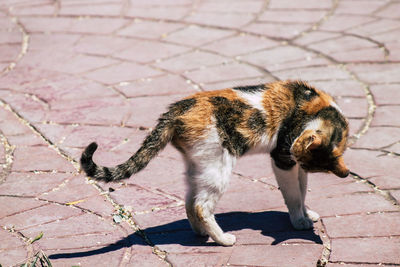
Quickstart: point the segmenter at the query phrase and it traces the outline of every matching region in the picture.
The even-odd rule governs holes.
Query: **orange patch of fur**
[[[275,82],[267,85],[267,89],[264,93],[262,103],[264,108],[267,115],[268,134],[270,138],[278,131],[279,127],[284,119],[294,108],[295,104],[292,93],[289,89],[285,87],[286,82]]]
[[[189,144],[189,145],[200,139],[205,138],[210,125],[212,124],[212,117],[214,108],[212,104],[209,100],[212,97],[218,96],[227,98],[229,100],[233,100],[238,98],[236,93],[230,89],[221,90],[206,92],[200,92],[193,95],[186,99],[192,98],[196,99],[196,104],[187,112],[178,118],[184,123],[185,127],[185,131],[182,139],[186,141],[185,143]]]
[[[317,97],[310,101],[302,105],[301,109],[305,111],[308,114],[315,114],[322,109],[326,107],[330,106],[330,105],[332,101],[332,97],[322,91],[316,90],[316,91],[319,95],[319,97]]]

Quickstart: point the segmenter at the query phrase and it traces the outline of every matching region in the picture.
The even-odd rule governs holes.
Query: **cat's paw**
[[[317,212],[307,209],[306,212],[306,216],[312,220],[313,222],[317,222],[319,220],[320,216]]]
[[[217,241],[215,242],[223,246],[231,246],[235,244],[236,242],[236,236],[232,234],[226,233],[224,233],[219,239],[214,241]]]
[[[302,217],[295,219],[291,220],[291,222],[293,226],[296,230],[305,230],[313,228],[313,222],[310,218],[306,217]]]

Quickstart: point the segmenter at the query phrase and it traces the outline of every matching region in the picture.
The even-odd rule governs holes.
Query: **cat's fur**
[[[147,137],[138,151],[124,163],[113,168],[99,167],[91,159],[98,145],[94,142],[86,148],[81,158],[81,166],[88,176],[107,182],[125,179],[144,168],[152,158],[170,142],[182,153],[186,165],[189,188],[186,198],[186,210],[189,221],[194,231],[201,235],[208,235],[217,243],[226,246],[234,245],[236,239],[234,235],[223,232],[215,220],[213,213],[217,202],[226,189],[237,158],[248,152],[270,152],[272,159],[272,167],[289,212],[292,225],[297,229],[312,229],[313,221],[319,218],[318,214],[307,209],[304,203],[307,187],[307,172],[331,172],[340,177],[345,177],[350,173],[344,164],[342,155],[346,147],[348,132],[348,124],[337,105],[329,95],[312,87],[304,82],[296,81],[285,81],[253,86],[198,93],[173,104],[166,113],[162,114],[157,125]]]

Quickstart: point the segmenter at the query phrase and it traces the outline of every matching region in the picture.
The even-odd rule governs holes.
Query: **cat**
[[[347,177],[350,171],[345,165],[342,156],[345,150],[348,136],[348,122],[331,96],[302,81],[280,81],[272,83],[197,93],[171,105],[168,111],[160,116],[157,125],[145,139],[137,152],[124,163],[112,168],[97,166],[92,159],[93,154],[97,148],[97,143],[91,143],[84,151],[80,159],[81,166],[88,176],[104,182],[118,181],[127,178],[143,169],[169,142],[182,153],[185,162],[187,182],[189,186],[185,204],[188,219],[194,232],[203,236],[209,236],[217,243],[224,246],[232,246],[237,238],[229,233],[224,233],[216,221],[213,214],[216,204],[226,189],[237,158],[250,152],[270,153],[273,170],[288,209],[290,220],[294,228],[299,230],[313,228],[313,222],[318,220],[319,214],[306,208],[304,202],[307,189],[307,172],[330,172],[340,177]]]

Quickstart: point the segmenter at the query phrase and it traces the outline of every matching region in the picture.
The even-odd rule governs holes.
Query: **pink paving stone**
[[[228,13],[257,13],[262,9],[263,5],[263,1],[237,1],[233,2],[224,0],[226,1],[220,1],[216,2],[212,1],[206,1],[200,2],[198,8],[196,8],[200,11],[211,12],[216,12],[220,13],[222,11]]]
[[[257,69],[244,64],[230,63],[231,64],[222,65],[208,68],[203,70],[199,70],[191,72],[189,72],[186,76],[198,83],[211,83],[225,81],[235,79],[239,79],[257,77],[262,76],[264,73]]]
[[[75,206],[85,209],[90,210],[90,211],[100,215],[104,218],[106,217],[110,217],[115,211],[114,207],[112,205],[105,197],[101,195],[97,195],[89,198],[82,202],[75,204]]]
[[[73,46],[75,51],[82,53],[86,53],[102,55],[107,56],[112,54],[117,51],[130,46],[134,41],[129,39],[120,37],[112,36],[96,36],[88,35],[90,36],[85,36],[79,39]]]
[[[60,10],[59,13],[60,15],[89,16],[93,15],[98,16],[117,16],[121,14],[122,8],[123,8],[121,3],[117,3],[119,4],[103,4],[81,5],[62,5]]]
[[[364,25],[358,26],[358,27],[347,30],[347,32],[354,33],[359,35],[363,35],[367,36],[380,33],[386,32],[392,30],[398,29],[399,25],[397,20],[384,19],[380,19]]]
[[[223,266],[227,262],[229,258],[229,254],[215,253],[211,253],[206,256],[202,253],[190,253],[186,252],[178,254],[172,253],[168,253],[168,260],[175,266],[195,266],[199,264],[200,263],[205,265],[203,266]]]
[[[206,68],[204,67],[226,63],[233,60],[221,56],[209,53],[200,51],[195,51],[187,53],[168,59],[167,59],[155,64],[156,66],[162,68],[160,69],[165,69],[175,73],[180,73],[184,71],[188,71],[192,70]]]
[[[9,136],[8,139],[11,144],[18,146],[22,145],[33,146],[40,146],[47,145],[47,143],[42,138],[37,135],[28,134],[25,134],[21,135]],[[0,126],[1,128],[1,124],[0,122]]]
[[[335,15],[331,17],[325,22],[320,26],[319,30],[328,31],[339,32],[369,23],[374,21],[377,20],[371,17],[370,17],[358,15],[342,15],[338,14],[340,15]]]
[[[363,264],[363,263],[354,264],[350,264],[342,262],[336,263],[332,263],[328,262],[327,267],[359,267],[379,267],[383,265],[381,264],[375,264],[367,263]]]
[[[285,70],[273,72],[273,74],[281,79],[300,79],[309,81],[332,80],[337,80],[342,79],[346,80],[350,79],[349,74],[343,70],[337,67],[328,65],[328,66],[309,67],[289,70]]]
[[[168,35],[165,39],[166,40],[174,43],[178,43],[191,46],[198,47],[210,42],[215,41],[233,35],[234,31],[215,29],[191,25],[183,29],[172,33]]]
[[[15,60],[20,52],[21,48],[21,45],[19,44],[9,44],[11,45],[5,44],[1,44],[0,47],[0,57],[2,62],[13,61]]]
[[[269,5],[269,8],[274,9],[329,9],[333,6],[332,5],[331,1],[325,0],[320,1],[316,0],[310,0],[312,1],[306,0],[302,0],[294,2],[289,0],[272,0]]]
[[[100,95],[105,98],[111,97],[115,97],[119,94],[110,88],[96,82],[87,80],[73,76],[66,74],[68,75],[58,75],[54,77],[50,77],[42,81],[33,83],[21,88],[21,91],[32,94],[41,99],[46,101],[51,106],[57,107],[57,104],[60,102],[77,99],[77,95],[79,95],[79,99],[91,99],[99,96]]]
[[[135,7],[147,7],[160,6],[164,7],[179,6],[183,6],[188,5],[192,3],[192,0],[150,0],[152,1],[144,0],[131,0],[132,5]]]
[[[96,249],[104,247],[110,245],[119,241],[125,237],[125,234],[120,232],[106,232],[104,233],[99,233],[80,235],[69,236],[52,238],[51,239],[45,238],[41,239],[38,243],[43,250],[51,250],[56,249],[60,250],[67,249],[84,249],[89,248]]]
[[[61,203],[67,203],[79,201],[84,201],[89,198],[98,195],[99,191],[85,181],[87,180],[81,176],[75,176],[70,178],[67,182],[53,191],[47,192],[40,195],[40,198]]]
[[[341,35],[338,33],[329,32],[317,31],[311,31],[306,34],[299,36],[299,38],[295,40],[295,43],[297,43],[301,45],[307,45],[316,43],[330,39],[339,37]]]
[[[350,127],[349,135],[352,136],[357,134],[362,128],[364,124],[364,119],[348,119],[349,123],[349,129]]]
[[[20,44],[22,40],[22,36],[21,32],[17,31],[12,31],[8,32],[2,32],[1,36],[0,37],[0,44],[14,44],[18,43]]]
[[[357,1],[343,1],[339,2],[337,7],[335,11],[335,14],[354,14],[367,15],[371,14],[371,15],[378,9],[389,3],[386,1],[369,1],[367,2],[363,1],[359,1],[355,0]]]
[[[29,46],[29,50],[34,51],[41,50],[50,51],[48,50],[55,51],[59,50],[66,51],[71,51],[74,43],[80,38],[80,35],[57,33],[31,33],[30,36]]]
[[[14,249],[4,251],[0,251],[1,264],[5,266],[12,266],[18,263],[23,264],[24,264],[24,260],[28,257],[28,252],[24,246],[19,247]]]
[[[50,260],[53,266],[118,266],[120,263],[124,255],[124,248],[122,248],[115,250],[112,249],[105,254],[104,254],[103,250],[99,250],[103,247],[98,248],[84,248],[80,249],[56,250],[44,250],[45,254],[50,257]],[[76,255],[76,257],[73,256]]]
[[[117,85],[116,88],[128,97],[134,97],[153,96],[160,95],[183,94],[187,94],[189,95],[197,92],[192,85],[188,84],[185,79],[178,75],[167,74],[167,75],[151,78],[138,80],[127,84]]]
[[[237,87],[238,86],[255,85],[273,82],[274,81],[276,80],[272,75],[268,74],[264,74],[263,76],[245,79],[236,80],[234,79],[232,80],[213,83],[202,85],[202,88],[208,91],[211,90],[217,90],[227,88]]]
[[[10,233],[8,230],[1,228],[0,232],[0,236],[1,240],[7,240],[7,242],[1,242],[0,247],[0,251],[4,251],[11,250],[16,248],[21,247],[25,245],[23,241],[15,234],[17,233]]]
[[[375,14],[381,17],[396,19],[396,18],[400,18],[400,3],[392,2],[394,3],[391,3],[384,8]]]
[[[232,265],[275,266],[300,266],[298,267],[314,266],[321,253],[321,246],[313,244],[304,244],[300,246],[296,245],[278,245],[274,246],[262,245],[240,246],[235,246],[233,250],[232,255],[229,260],[229,264]]]
[[[177,199],[184,200],[186,191],[186,184],[184,172],[185,170],[183,161],[181,159],[177,160],[166,158],[159,156],[151,161],[147,167],[143,170],[135,175],[130,179],[126,181],[129,185],[132,185],[151,189],[156,193],[163,195],[165,193],[175,197]],[[164,199],[164,196],[159,198],[160,201]],[[152,194],[155,198],[156,198],[156,194]],[[172,165],[175,168],[171,168]]]
[[[133,207],[134,211],[137,212],[150,211],[155,208],[161,208],[172,205],[176,204],[176,201],[166,197],[161,194],[154,193],[139,186],[129,185],[129,186],[118,189],[111,193],[111,196],[119,203],[125,205],[123,206],[128,206]]]
[[[361,64],[349,65],[349,69],[353,71],[363,80],[370,83],[383,83],[381,84],[390,83],[395,83],[400,81],[400,64],[394,63],[389,63],[385,64]]]
[[[307,47],[313,48],[311,49],[317,50],[329,55],[334,52],[352,51],[355,50],[366,48],[371,48],[373,47],[378,48],[378,46],[374,43],[357,37],[351,36],[343,36],[343,37],[331,39],[313,44],[312,44]]]
[[[372,61],[377,62],[382,61],[382,62],[386,60],[385,55],[385,53],[383,49],[376,47],[373,48],[363,49],[353,51],[349,51],[334,53],[330,56],[340,62],[370,62]]]
[[[345,163],[346,161],[348,168],[362,177],[366,178],[377,177],[398,177],[398,158],[393,157],[389,156],[383,156],[381,152],[377,151],[368,151],[368,153],[364,150],[352,149],[348,149],[344,155]]]
[[[137,79],[150,77],[160,75],[161,73],[160,71],[153,69],[149,67],[140,65],[133,63],[124,63],[108,67],[93,71],[84,75],[87,78],[101,82],[107,84],[114,84],[122,82],[131,81],[137,80]]]
[[[305,59],[295,60],[296,61],[291,61],[275,64],[270,65],[266,67],[269,71],[274,71],[285,70],[293,68],[313,67],[318,66],[325,66],[331,63],[330,61],[323,57],[310,53],[309,52]]]
[[[341,216],[339,217],[324,218],[324,224],[327,229],[327,233],[331,239],[349,237],[363,237],[386,236],[395,236],[400,234],[400,212],[395,212],[393,213],[379,213],[356,215]]]
[[[372,212],[385,211],[397,211],[397,207],[393,205],[388,201],[381,196],[379,196],[373,193],[356,193],[354,194],[338,195],[330,197],[324,198],[320,198],[316,199],[312,198],[308,199],[307,203],[312,209],[316,211],[323,217],[328,217],[352,214]]]
[[[176,207],[172,207],[148,213],[138,214],[134,214],[133,218],[146,233],[158,233],[163,232],[180,230],[184,230],[188,231],[187,235],[193,238],[195,235],[192,231],[188,222],[187,219],[185,208],[184,206],[180,206]]]
[[[3,219],[7,217],[8,216],[23,212],[23,211],[37,208],[37,207],[45,205],[47,203],[37,201],[33,199],[29,198],[24,198],[12,197],[2,196],[0,197],[1,201],[0,218]],[[13,205],[5,205],[9,203],[12,201]]]
[[[50,16],[55,14],[56,12],[56,5],[52,4],[50,5],[39,5],[33,6],[35,5],[29,6],[14,6],[10,11],[11,14],[19,16],[30,15],[39,15],[43,16],[50,15]]]
[[[342,97],[335,100],[335,101],[339,106],[342,111],[346,117],[351,118],[364,118],[367,116],[368,112],[368,104],[365,98]]]
[[[383,190],[395,188],[400,188],[400,175],[396,175],[394,172],[393,176],[386,176],[384,175],[380,177],[372,177],[367,180],[371,181],[374,184],[380,189],[385,189]]]
[[[87,213],[82,213],[78,216],[74,216],[51,222],[26,229],[22,231],[25,235],[30,236],[36,236],[41,232],[43,232],[45,237],[48,238],[61,237],[77,235],[83,236],[88,234],[111,233],[116,233],[116,235],[120,235],[124,232],[119,226],[113,225],[111,219],[106,220],[97,216],[93,214]],[[69,207],[69,209],[74,210],[79,210],[75,208]]]
[[[149,249],[150,250],[146,252],[148,253],[138,252],[134,247],[132,250],[135,254],[132,255],[128,264],[128,265],[132,266],[157,267],[165,267],[169,265],[163,261]],[[169,260],[169,255],[168,258]]]
[[[269,185],[258,182],[254,182],[249,179],[245,179],[234,176],[231,179],[227,192],[223,195],[216,208],[216,213],[243,211],[255,211],[266,210],[278,207],[284,207],[285,205],[280,191],[276,189],[271,190]]]
[[[14,88],[25,84],[43,79],[49,77],[53,76],[57,73],[56,72],[46,71],[48,70],[43,70],[28,66],[21,67],[20,68],[18,64],[13,70],[12,72],[9,72],[3,75],[1,79],[2,79],[2,83],[1,87],[4,88]]]
[[[60,103],[58,107],[53,109],[47,113],[47,120],[51,122],[71,124],[76,123],[90,123],[100,125],[121,125],[129,117],[129,106],[124,100],[116,99],[117,98],[102,99],[96,98],[98,99],[86,100],[67,101],[63,104]]]
[[[1,185],[0,189],[0,193],[3,194],[26,196],[36,196],[41,193],[48,191],[56,187],[63,182],[63,181],[71,176],[70,174],[56,173],[44,173],[40,174],[26,173],[17,173],[15,172],[6,177],[6,182]]]
[[[0,220],[1,225],[6,225],[4,226],[10,227],[14,225],[16,229],[21,229],[28,228],[48,223],[53,221],[68,218],[66,217],[77,216],[83,212],[74,208],[66,207],[54,204],[49,204],[43,206],[20,213],[15,215],[9,216]]]
[[[28,31],[38,32],[36,31],[47,32],[62,32],[85,33],[94,33],[98,34],[102,33],[104,34],[111,33],[126,24],[128,20],[112,18],[106,18],[80,17],[78,18],[42,18],[38,19],[30,18],[26,18],[22,19],[22,23],[28,25]]]
[[[270,9],[265,11],[264,11],[258,19],[260,21],[276,22],[299,23],[316,23],[324,17],[327,11],[323,10],[276,10]]]
[[[264,177],[274,177],[273,171],[271,165],[271,161],[270,157],[265,154],[253,154],[251,155],[246,155],[242,157],[238,160],[236,165],[234,169],[234,172],[242,176],[254,179],[258,179]]]
[[[289,39],[293,38],[297,36],[308,29],[312,27],[312,24],[292,23],[274,23],[262,22],[264,23],[256,22],[258,23],[253,23],[248,26],[244,28],[245,31],[253,33],[262,35],[267,37],[271,37],[283,39]]]
[[[53,64],[44,66],[44,68],[48,68],[52,70],[64,73],[76,74],[83,73],[96,69],[105,67],[112,66],[120,62],[116,60],[104,57],[98,56],[93,56],[81,54],[77,54],[79,55],[70,56],[63,62],[54,62]]]
[[[171,44],[153,41],[132,40],[129,47],[126,48],[113,54],[115,57],[120,58],[124,60],[131,60],[137,62],[143,63],[147,63],[160,60],[164,58],[168,58],[185,52],[190,50],[189,48],[178,45]]]
[[[385,126],[400,127],[400,117],[396,116],[396,114],[400,114],[400,105],[396,105],[398,106],[380,106],[375,110],[374,119],[372,123],[372,126]],[[393,94],[392,97],[394,97]]]
[[[278,65],[285,62],[300,60],[306,61],[307,57],[317,56],[314,54],[299,48],[291,46],[280,46],[280,47],[264,50],[258,52],[252,53],[242,57],[244,60],[263,67],[267,69]]]
[[[340,196],[344,194],[350,194],[364,192],[373,192],[372,188],[364,183],[350,178],[344,179],[339,178],[333,174],[319,173],[309,174],[308,185],[308,191],[306,199],[306,205],[309,200],[316,200],[322,198],[328,198],[332,196]],[[315,210],[317,212],[319,211]]]
[[[358,140],[357,141],[352,147],[377,149],[378,148],[385,147],[399,141],[400,137],[400,129],[395,127],[371,127],[373,128],[369,128],[368,132]]]
[[[67,172],[71,172],[75,171],[71,163],[69,162],[56,152],[56,151],[49,147],[17,147],[14,152],[14,162],[12,168],[13,171],[50,171],[54,170]],[[50,161],[47,159],[51,159]]]
[[[43,125],[39,127],[45,132],[50,132],[54,131],[54,138],[60,138],[51,140],[62,142],[62,146],[75,147],[82,148],[87,146],[91,142],[97,142],[101,149],[110,149],[124,142],[124,140],[137,131],[137,130],[121,127],[99,126],[87,126],[83,125],[79,127],[70,126],[48,125]]]
[[[396,199],[399,204],[400,202],[400,190],[390,190],[390,194]]]
[[[379,33],[371,35],[371,38],[385,44],[386,48],[391,43],[396,43],[398,42],[398,38],[396,38],[400,32],[400,28],[398,29],[390,30],[386,32]]]
[[[400,264],[400,257],[396,257],[393,255],[400,255],[400,237],[390,237],[392,238],[384,237],[375,237],[373,238],[357,238],[335,239],[332,240],[332,252],[330,257],[330,261],[340,261],[359,262],[366,263],[364,262],[379,263],[385,263]]]
[[[235,56],[248,53],[259,50],[264,49],[270,48],[278,45],[278,43],[264,37],[259,37],[243,34],[238,35],[229,38],[214,42],[211,44],[205,46],[202,48],[209,50],[225,55],[230,56]]]
[[[361,97],[365,97],[365,93],[362,84],[356,81],[352,80],[343,81],[345,80],[343,80],[339,81],[332,80],[328,81],[312,81],[309,83],[319,89],[324,91],[335,97],[342,96]]]
[[[146,7],[140,7],[132,5],[130,10],[126,11],[126,16],[141,18],[147,18],[152,20],[156,19],[163,20],[171,20],[178,21],[180,20],[190,13],[191,10],[189,6],[182,6],[168,7],[154,6],[150,8]]]
[[[134,19],[133,23],[124,28],[119,30],[117,34],[121,36],[129,36],[143,38],[154,39],[158,39],[166,37],[170,33],[185,27],[184,24],[169,22],[159,21],[144,21],[140,20],[136,21]]]
[[[179,95],[157,96],[153,96],[150,101],[150,98],[143,97],[133,98],[129,100],[131,116],[126,120],[126,125],[138,127],[139,126],[150,127],[154,127],[159,117],[162,113],[166,112],[168,106],[173,103],[187,96],[187,94],[183,95]],[[156,106],[152,105],[157,102]]]
[[[184,19],[189,23],[197,23],[203,25],[207,25],[219,27],[230,28],[240,28],[248,24],[254,19],[254,15],[245,13],[240,14],[234,13],[219,13],[197,12],[193,14]]]

